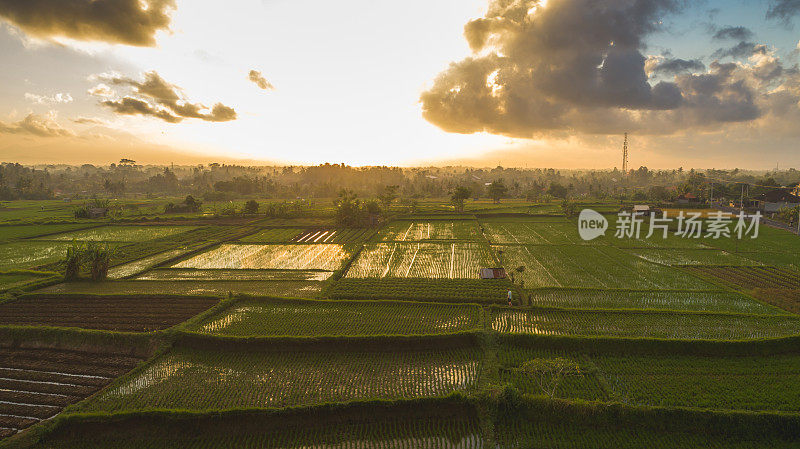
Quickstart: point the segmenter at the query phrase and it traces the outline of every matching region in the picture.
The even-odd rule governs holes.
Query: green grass
[[[428,304],[404,302],[320,301],[265,300],[250,299],[237,302],[228,309],[193,326],[191,330],[222,336],[343,336],[382,335],[423,335],[475,330],[482,328],[480,307],[471,305]]]
[[[360,399],[395,399],[446,395],[455,391],[469,391],[476,387],[480,371],[480,351],[473,347],[439,350],[390,350],[377,352],[345,351],[298,351],[284,352],[220,351],[177,348],[151,362],[148,366],[132,374],[77,408],[82,411],[113,411],[157,409],[201,410],[261,407],[280,407],[350,401]]]
[[[377,278],[355,279],[346,278],[336,281],[328,293],[332,299],[384,299],[468,303],[501,303],[507,301],[507,291],[513,286],[506,280],[474,280],[470,279],[458,280],[442,279],[438,280],[401,278]]]
[[[162,281],[123,280],[119,281],[63,283],[45,288],[37,292],[46,293],[75,293],[98,294],[166,294],[189,295],[225,295],[229,292],[263,296],[293,297],[302,298],[313,298],[319,296],[322,290],[322,283],[310,281]]]
[[[526,288],[557,287],[577,287],[623,289],[678,289],[695,290],[712,289],[711,285],[680,270],[647,262],[614,247],[598,245],[509,245],[495,247],[496,252],[502,251],[501,259],[507,270],[513,270],[520,266],[526,267],[520,278]]]
[[[81,241],[135,242],[146,241],[172,236],[197,229],[196,227],[188,226],[105,226],[86,230],[70,232],[61,234],[43,237],[42,239],[68,241],[76,240]]]
[[[568,289],[548,288],[528,291],[532,305],[542,307],[586,309],[626,309],[659,310],[694,311],[755,314],[779,314],[783,312],[778,309],[762,303],[740,293],[721,291],[668,291],[648,290],[632,291],[628,290]]]
[[[541,335],[598,337],[677,339],[696,340],[734,340],[774,338],[796,335],[800,334],[800,318],[795,316],[715,314],[660,312],[550,310],[533,309],[525,310],[519,309],[497,308],[492,310],[492,328],[500,332],[527,333]]]

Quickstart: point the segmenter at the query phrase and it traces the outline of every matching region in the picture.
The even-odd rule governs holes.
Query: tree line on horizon
[[[668,201],[680,195],[691,193],[701,200],[708,197],[740,199],[743,190],[748,197],[753,197],[773,187],[796,186],[800,181],[800,171],[793,169],[772,172],[739,170],[650,170],[643,166],[625,174],[618,170],[572,170],[507,168],[479,169],[460,167],[351,167],[344,164],[323,164],[316,166],[256,167],[218,164],[191,166],[143,166],[130,159],[123,159],[118,163],[101,166],[92,165],[31,167],[13,163],[0,163],[0,200],[72,198],[107,198],[179,196],[189,195],[207,201],[225,201],[242,198],[285,199],[308,198],[336,198],[343,190],[356,197],[378,199],[391,187],[391,197],[409,199],[432,198],[450,198],[457,210],[468,198],[510,198],[534,201],[589,198],[606,199]]]

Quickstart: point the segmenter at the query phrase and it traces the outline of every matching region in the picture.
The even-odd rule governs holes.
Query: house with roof
[[[754,198],[754,206],[758,209],[766,213],[773,213],[785,208],[791,208],[800,206],[800,197],[792,193],[785,189],[771,189],[771,190]]]
[[[682,194],[676,198],[676,203],[685,205],[688,204],[698,204],[699,200],[697,196],[692,193],[685,193],[687,194]]]

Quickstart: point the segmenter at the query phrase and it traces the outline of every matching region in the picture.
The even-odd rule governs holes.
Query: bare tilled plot
[[[349,252],[340,244],[317,244],[313,245],[301,244],[254,245],[246,244],[224,244],[214,249],[175,264],[172,268],[219,269],[273,269],[296,270],[323,270],[334,271],[340,268],[344,261],[349,257]]]
[[[44,349],[22,349],[0,348],[0,437],[10,436],[25,428],[56,415],[66,406],[79,401],[92,394],[109,383],[116,377],[130,370],[143,360],[138,358],[108,354]]]
[[[219,299],[212,297],[146,296],[133,297],[117,296],[45,296],[27,297],[0,305],[0,324],[7,325],[40,326],[71,327],[116,331],[147,332],[169,328],[215,305]]]
[[[392,243],[367,245],[347,273],[347,278],[380,278],[389,277],[412,278],[453,279],[479,279],[480,268],[493,266],[497,263],[492,256],[490,248],[486,245],[475,243]]]
[[[739,288],[747,290],[759,288],[800,289],[800,273],[789,270],[771,266],[696,266],[684,268],[693,273]]]

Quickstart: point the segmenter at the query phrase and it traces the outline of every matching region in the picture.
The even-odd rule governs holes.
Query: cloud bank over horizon
[[[800,73],[796,65],[787,66],[772,47],[743,40],[716,52],[708,64],[698,59],[680,59],[668,54],[648,54],[647,38],[663,29],[663,18],[681,12],[685,2],[669,0],[553,0],[546,2],[535,0],[492,0],[485,16],[466,23],[463,33],[474,54],[451,65],[436,77],[431,88],[421,95],[423,115],[428,121],[448,132],[463,133],[487,132],[517,138],[543,138],[564,136],[570,133],[612,135],[630,132],[642,135],[668,135],[689,131],[713,131],[740,124],[761,126],[765,121],[773,122],[768,126],[795,124],[800,117]],[[720,41],[752,38],[753,33],[744,27],[725,27],[715,31],[711,39]],[[767,15],[785,19],[792,14],[789,2],[773,3]]]

